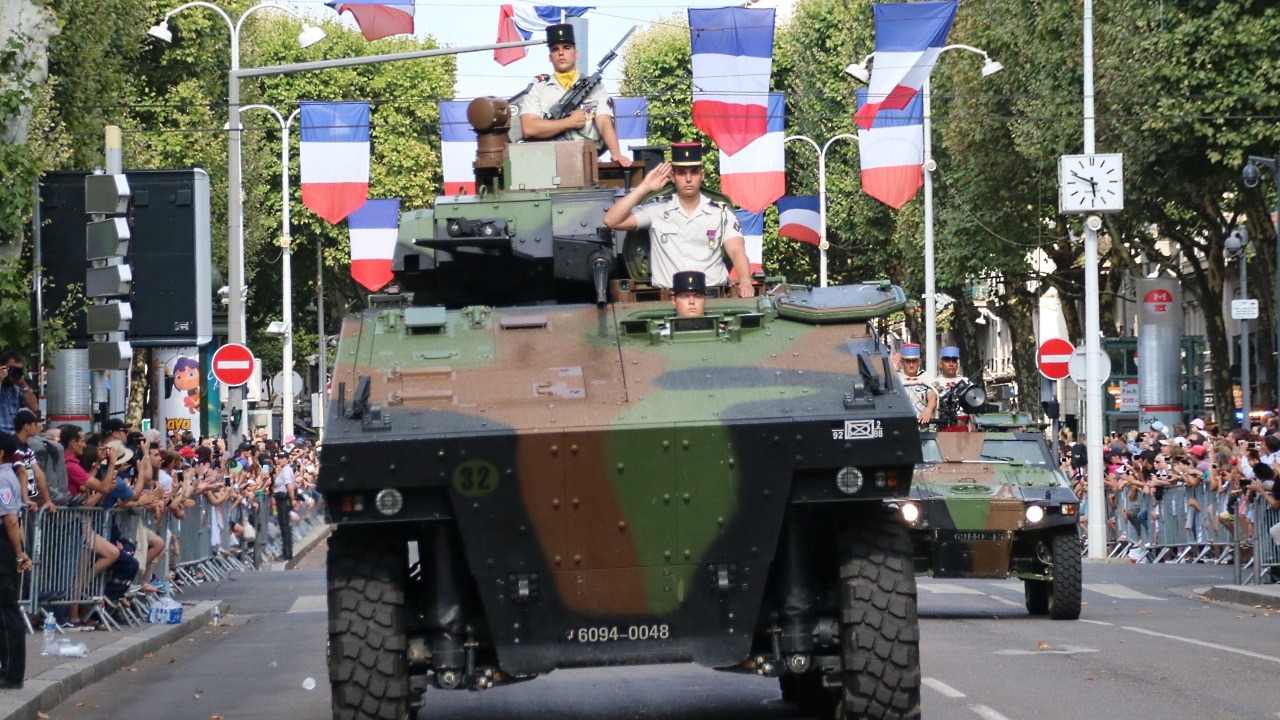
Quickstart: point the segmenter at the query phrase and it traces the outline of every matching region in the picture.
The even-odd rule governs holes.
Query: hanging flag
[[[789,196],[780,198],[777,202],[779,213],[779,237],[785,237],[819,246],[821,238],[821,220],[819,196]]]
[[[370,156],[370,105],[365,102],[347,102],[331,103],[304,101],[301,106],[300,160],[302,201],[305,206],[330,223],[337,223],[363,204],[367,198]]]
[[[476,188],[473,166],[477,151],[477,135],[467,119],[468,101],[451,100],[439,102],[441,133],[441,158],[444,195],[475,194]]]
[[[613,99],[614,114],[619,145],[620,149],[624,156],[631,157],[632,148],[647,145],[647,98],[627,98],[619,97]],[[615,160],[607,150],[601,161],[605,162]]]
[[[724,150],[720,150],[721,191],[740,207],[753,212],[761,212],[785,194],[785,93],[769,93],[768,99],[767,133],[755,139],[735,154],[729,156]]]
[[[743,210],[736,210],[735,214],[740,225],[743,238],[745,242],[746,254],[753,273],[763,268],[763,250],[764,216],[763,212],[755,213]],[[730,274],[733,279],[735,274],[732,270]]]
[[[875,49],[871,74],[867,90],[868,102],[861,104],[855,116],[858,126],[869,130],[876,116],[882,109],[901,110],[920,93],[943,47],[955,16],[958,4],[955,0],[941,2],[879,3],[873,4],[875,35]]]
[[[919,94],[900,110],[883,108],[877,113],[870,129],[858,129],[858,139],[862,186],[866,193],[896,209],[901,207],[914,196],[923,184],[923,98]],[[856,92],[858,107],[864,107],[867,90],[860,89]]]
[[[693,98],[692,110],[694,125],[707,134],[723,153],[734,155],[768,130],[767,120],[774,32],[774,10],[728,7],[712,9],[689,9],[688,13],[691,37]]]
[[[399,227],[400,199],[370,199],[348,216],[347,221],[350,234],[351,262],[351,272],[353,279],[371,291],[377,291],[393,280],[392,266]]]
[[[354,18],[366,40],[372,41],[399,34],[412,34],[414,30],[414,0],[329,0],[326,4],[340,14],[348,11]]]
[[[571,17],[580,17],[596,6],[569,6],[535,5],[528,3],[501,4],[499,14],[498,43],[514,42],[531,39],[533,32],[545,30],[548,25],[560,23]],[[507,65],[526,56],[527,47],[518,47],[494,50],[494,59],[501,65]]]

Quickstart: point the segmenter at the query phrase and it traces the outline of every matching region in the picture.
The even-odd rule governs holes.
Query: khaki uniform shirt
[[[732,209],[703,195],[701,205],[690,215],[684,211],[677,196],[672,194],[638,206],[632,212],[636,219],[638,229],[648,229],[650,240],[650,259],[651,281],[656,287],[671,288],[674,273],[686,271],[699,271],[705,273],[707,286],[718,286],[728,284],[729,272],[725,264],[724,244],[727,239],[741,236],[741,229]]]
[[[597,86],[580,107],[588,116],[589,121],[586,127],[579,130],[568,130],[549,140],[590,140],[596,142],[598,146],[603,142],[595,122],[596,115],[613,116],[613,109],[602,83]],[[542,118],[566,93],[554,76],[539,75],[536,79],[529,91],[520,102],[520,115],[530,114]]]
[[[910,399],[917,416],[927,408],[929,395],[933,391],[933,377],[926,372],[915,376],[910,376],[900,371],[899,376]]]

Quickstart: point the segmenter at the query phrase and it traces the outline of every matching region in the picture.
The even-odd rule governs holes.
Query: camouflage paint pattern
[[[794,476],[808,472],[823,477],[817,500],[874,504],[905,495],[921,451],[910,404],[886,366],[886,351],[863,320],[821,325],[780,317],[770,301],[712,300],[702,327],[663,330],[670,303],[463,309],[383,308],[346,319],[338,348],[319,484],[336,523],[387,522],[373,508],[374,492],[391,486],[404,492],[404,509],[392,519],[408,522],[451,520],[456,524],[504,670],[518,674],[574,665],[686,661],[722,668],[747,658]],[[576,634],[582,628],[630,629],[658,622],[668,629],[661,641],[581,642]],[[833,482],[839,468],[861,468],[867,481],[857,496],[840,495]],[[364,418],[348,418],[358,379],[369,377],[371,410]],[[859,389],[859,356],[886,391],[876,395]],[[362,498],[361,512],[343,502]]]
[[[926,461],[916,469],[910,494],[921,510],[918,520],[911,525],[917,572],[937,577],[970,578],[1043,577],[1043,570],[1036,558],[1036,542],[1044,542],[1048,530],[1077,523],[1078,501],[1041,434],[990,431],[922,433]],[[1044,509],[1044,519],[1036,523],[1029,522],[1025,512],[1032,503]]]

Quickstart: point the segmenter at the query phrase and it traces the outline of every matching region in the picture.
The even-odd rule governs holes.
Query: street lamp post
[[[198,7],[214,10],[226,23],[230,33],[230,56],[231,68],[228,74],[228,197],[228,282],[229,286],[228,325],[228,341],[244,345],[247,335],[245,312],[246,289],[242,207],[239,196],[241,191],[240,102],[240,33],[244,22],[253,13],[264,8],[273,8],[304,21],[304,27],[298,38],[299,45],[304,48],[322,40],[326,36],[321,29],[305,23],[305,18],[295,9],[273,2],[262,2],[246,9],[235,22],[226,11],[214,4],[197,0],[179,6],[167,12],[162,21],[148,30],[148,34],[167,43],[172,42],[172,35],[167,22],[174,15],[189,8]],[[237,436],[241,435],[246,419],[244,386],[232,389],[232,407],[240,409],[240,420],[232,430]]]
[[[1251,393],[1249,320],[1239,319],[1240,347],[1241,409],[1242,413],[1241,428],[1250,429]],[[1239,299],[1248,300],[1246,264],[1245,254],[1249,241],[1247,232],[1238,228],[1226,239],[1224,248],[1226,257],[1236,259],[1239,265]]]
[[[282,363],[282,423],[281,440],[294,434],[294,415],[292,305],[291,240],[289,166],[290,126],[300,111],[296,109],[286,117],[274,107],[263,104],[253,104],[241,108],[241,112],[259,109],[270,112],[277,120],[281,133],[280,159],[281,163],[281,202],[282,294],[283,338]]]
[[[926,366],[930,371],[936,371],[938,364],[937,315],[934,234],[934,211],[932,173],[937,168],[932,153],[931,128],[932,123],[931,102],[931,83],[927,76],[922,88],[923,120],[923,182],[924,204],[924,291]],[[1003,70],[1003,65],[991,59],[986,51],[969,45],[955,44],[943,47],[938,55],[953,50],[962,50],[980,55],[985,59],[981,72],[983,78]],[[862,62],[848,67],[846,72],[865,83],[870,81],[870,73],[866,64],[874,58],[873,53],[864,58]]]
[[[1276,370],[1273,376],[1273,383],[1278,406],[1280,406],[1280,155],[1271,158],[1250,155],[1242,173],[1244,182],[1247,187],[1256,187],[1260,180],[1260,167],[1268,168],[1272,174],[1277,195],[1277,203],[1275,211],[1275,221],[1277,243],[1276,248],[1276,270],[1275,281],[1277,329],[1273,332],[1277,339]]]
[[[828,265],[827,252],[829,245],[827,228],[826,155],[831,145],[837,140],[843,139],[856,140],[856,135],[846,133],[837,135],[831,138],[823,145],[819,146],[817,142],[808,136],[800,135],[787,136],[784,140],[784,144],[793,140],[805,141],[813,147],[818,156],[819,164],[819,194],[820,234],[819,241],[820,257],[819,278],[821,287],[826,287],[828,280]]]

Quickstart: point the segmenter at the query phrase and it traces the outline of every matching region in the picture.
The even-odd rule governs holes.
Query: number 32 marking
[[[461,494],[470,497],[482,497],[494,491],[498,484],[498,471],[492,463],[484,460],[467,460],[456,466],[452,474],[452,484],[455,490]]]

